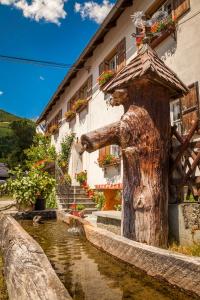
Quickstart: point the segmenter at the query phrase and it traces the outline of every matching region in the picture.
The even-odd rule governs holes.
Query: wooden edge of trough
[[[63,284],[57,276],[44,252],[40,246],[21,226],[13,217],[5,214],[0,214],[0,246],[4,262],[4,270],[7,287],[10,300],[38,300],[57,300],[72,299]]]
[[[94,226],[86,220],[68,214],[63,212],[57,212],[57,218],[70,225],[75,225],[81,227],[86,239],[99,249],[128,264],[136,267],[153,277],[161,279],[174,286],[176,286],[190,293],[200,296],[200,258],[196,257],[188,256],[159,248],[136,242],[115,234],[109,231]]]

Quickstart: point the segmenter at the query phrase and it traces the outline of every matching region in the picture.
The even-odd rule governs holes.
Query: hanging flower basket
[[[66,112],[65,115],[66,121],[68,121],[68,122],[72,120],[74,117],[75,119],[76,113],[72,110],[70,110]]]
[[[81,112],[84,108],[86,108],[88,104],[88,100],[86,99],[80,99],[76,101],[73,106],[73,110],[77,112],[77,113]]]
[[[97,78],[100,87],[102,87],[110,80],[114,77],[115,73],[114,71],[110,70],[106,71],[105,71],[99,76],[98,80]]]

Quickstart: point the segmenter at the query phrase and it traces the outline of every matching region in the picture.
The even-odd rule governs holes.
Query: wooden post
[[[165,87],[154,84],[147,80],[142,80],[139,84],[129,85],[126,90],[116,90],[113,94],[112,105],[124,105],[125,114],[121,118],[120,122],[112,124],[82,137],[82,144],[89,153],[106,145],[115,143],[121,146],[122,151],[124,171],[123,186],[122,233],[123,236],[141,242],[156,246],[167,246],[168,231],[168,156],[170,131],[169,108],[169,94]]]

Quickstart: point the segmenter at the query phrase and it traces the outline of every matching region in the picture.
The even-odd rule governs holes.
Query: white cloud
[[[75,12],[80,13],[82,19],[86,19],[87,18],[92,20],[99,24],[102,23],[102,22],[110,11],[114,4],[109,2],[109,0],[102,0],[104,1],[100,4],[96,2],[92,1],[84,2],[86,3],[82,4],[76,2],[74,8]]]
[[[42,76],[40,76],[39,79],[43,81],[46,79]]]
[[[5,93],[3,91],[0,91],[0,96],[1,96]]]
[[[22,10],[23,14],[25,17],[33,19],[37,21],[43,19],[48,22],[54,23],[58,25],[60,24],[59,19],[63,19],[65,18],[67,14],[65,10],[64,9],[64,4],[67,0],[32,0],[31,4],[29,4],[28,0],[0,0],[0,4],[6,5],[10,5],[18,9]]]

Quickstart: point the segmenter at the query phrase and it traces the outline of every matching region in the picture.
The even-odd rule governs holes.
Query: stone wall
[[[63,300],[72,299],[62,283],[57,276],[46,256],[42,249],[34,239],[10,216],[1,213],[0,218],[0,246],[3,256],[4,262],[5,276],[9,297],[10,300]]]
[[[165,280],[169,283],[183,289],[194,293],[200,296],[200,258],[191,257],[151,246],[133,241],[100,228],[92,226],[89,222],[62,212],[58,212],[58,219],[62,220],[68,224],[72,224],[81,227],[88,241],[100,249],[128,264],[137,267],[145,272],[149,275],[155,277]]]
[[[184,203],[180,204],[173,204],[169,205],[169,228],[170,238],[174,239],[182,245],[187,245],[185,246],[191,245],[195,243],[200,243],[200,204],[198,203]]]

